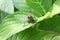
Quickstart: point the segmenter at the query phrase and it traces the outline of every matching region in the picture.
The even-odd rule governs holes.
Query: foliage
[[[6,0],[0,0],[0,40],[60,40],[60,0],[8,0],[10,1]],[[30,21],[31,17],[30,18],[28,17],[29,15],[33,16],[33,18],[35,22],[31,21],[31,22],[27,22],[28,19]]]

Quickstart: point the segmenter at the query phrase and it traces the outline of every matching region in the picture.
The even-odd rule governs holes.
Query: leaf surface
[[[30,27],[32,26],[30,25],[34,25],[32,23],[28,24],[30,23],[25,23],[25,20],[26,16],[30,13],[28,12],[16,12],[16,13],[9,16],[4,19],[4,20],[0,25],[0,40],[4,40],[11,36],[12,35],[19,32],[24,30]]]
[[[42,16],[47,13],[52,5],[52,0],[26,0],[27,2],[27,3],[33,12],[33,14],[39,17]]]
[[[0,0],[0,10],[2,10],[2,11],[12,14],[10,13],[14,13],[14,8],[12,0],[7,1],[9,0]]]

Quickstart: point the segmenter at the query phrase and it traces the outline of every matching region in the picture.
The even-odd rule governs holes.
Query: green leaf
[[[26,3],[26,1],[24,0],[13,0],[14,5],[18,10],[23,11],[30,11],[30,9]]]
[[[3,20],[8,14],[9,16],[9,14],[0,10],[0,23],[5,20]]]
[[[26,0],[28,5],[29,5],[31,9],[34,13],[34,15],[35,15],[39,17],[47,13],[52,5],[52,0]]]
[[[54,4],[56,0],[52,0],[52,4]]]
[[[26,16],[30,13],[28,12],[16,12],[16,13],[9,16],[4,19],[4,20],[0,25],[0,40],[4,40],[8,38],[12,35],[19,32],[24,30],[30,27],[32,27],[30,26],[34,24],[31,23],[27,24],[29,23],[24,23],[25,21]],[[25,24],[25,25],[24,26],[24,24]]]
[[[38,29],[42,30],[55,32],[59,33],[60,31],[60,16],[55,16],[49,19],[46,19],[38,23],[39,25],[38,24]]]
[[[51,12],[53,16],[54,15],[59,14],[60,12],[60,0],[56,0],[54,4],[53,3],[53,8]]]
[[[1,10],[8,13],[14,13],[14,8],[12,0],[7,1],[9,0],[0,0],[0,10]]]
[[[52,39],[55,40],[60,40],[60,36],[56,36]]]
[[[31,28],[27,29],[14,35],[7,39],[10,40],[49,40],[53,38],[54,35],[55,37],[55,34],[51,32],[48,32],[40,31],[34,28]],[[48,38],[47,39],[47,37],[48,37]]]

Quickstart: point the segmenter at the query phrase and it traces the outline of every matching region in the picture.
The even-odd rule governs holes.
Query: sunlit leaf
[[[14,5],[18,10],[23,11],[30,11],[30,9],[26,3],[26,0],[13,0]]]
[[[53,3],[53,8],[51,13],[54,15],[59,14],[60,12],[60,0],[56,0],[54,4]]]
[[[1,10],[8,13],[14,13],[14,8],[12,0],[0,0],[0,10]]]
[[[39,17],[47,13],[52,5],[52,0],[26,0],[28,5],[29,5],[31,9],[34,13],[34,15],[35,15]]]
[[[5,18],[4,20],[0,25],[0,40],[4,40],[11,36],[12,35],[26,29],[30,27],[32,26],[30,25],[34,25],[32,23],[28,24],[29,23],[25,23],[25,20],[26,16],[30,13],[28,12],[18,12],[16,13],[11,15]]]

